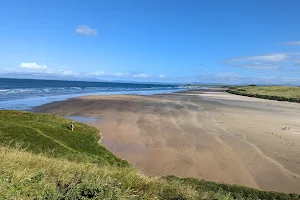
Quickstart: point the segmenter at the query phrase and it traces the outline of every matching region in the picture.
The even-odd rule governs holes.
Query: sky
[[[300,84],[300,28],[299,24],[300,16],[300,1],[294,0],[244,0],[217,0],[206,1],[198,0],[87,0],[83,1],[53,0],[26,0],[2,0],[0,8],[0,77],[9,77],[13,76],[24,77],[32,76],[37,77],[58,77],[62,79],[72,78],[77,79],[114,80],[149,82],[168,82],[193,83],[197,82],[214,83],[245,84],[249,83],[266,84]]]

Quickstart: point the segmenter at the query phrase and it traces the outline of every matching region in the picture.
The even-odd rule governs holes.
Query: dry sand
[[[203,90],[152,96],[119,95],[113,96],[86,96],[48,104],[38,108],[39,112],[53,113],[63,116],[76,115],[92,117],[100,117],[100,120],[91,124],[98,128],[104,136],[103,144],[116,155],[126,160],[148,175],[177,175],[183,177],[195,177],[213,181],[243,185],[266,190],[300,193],[300,104],[259,99],[228,94],[221,89]],[[289,128],[283,130],[284,126]]]

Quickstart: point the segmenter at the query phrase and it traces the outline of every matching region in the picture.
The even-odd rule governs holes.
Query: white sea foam
[[[200,88],[198,87],[185,86],[150,84],[136,84],[112,83],[90,82],[49,81],[40,80],[0,79],[0,109],[20,109],[24,110],[50,102],[55,101],[63,100],[68,98],[86,95],[101,94],[101,95],[122,94],[151,95],[164,93],[168,93],[190,89]]]

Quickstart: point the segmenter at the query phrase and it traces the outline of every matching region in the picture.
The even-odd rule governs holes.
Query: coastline
[[[112,153],[126,160],[148,175],[176,175],[184,177],[193,177],[220,182],[243,185],[260,189],[287,192],[297,192],[300,187],[300,136],[300,128],[299,124],[300,114],[300,105],[283,102],[276,102],[229,94],[223,89],[197,90],[149,96],[127,95],[93,96],[85,96],[69,99],[65,101],[55,102],[38,107],[35,111],[56,114],[66,117],[73,115],[88,117],[100,117],[99,121],[88,123],[98,128],[104,135],[103,143]],[[290,130],[281,130],[288,125]]]
[[[102,92],[82,93],[66,94],[50,96],[36,97],[32,97],[28,98],[11,100],[1,101],[0,109],[11,110],[21,110],[34,111],[36,107],[39,107],[50,103],[63,101],[74,98],[86,96],[97,96],[102,95],[100,96],[115,95],[133,95],[150,96],[158,94],[165,94],[174,93],[187,90],[188,89],[174,89],[169,90],[165,89],[167,90],[159,90],[147,91],[143,90],[139,91],[128,91]]]

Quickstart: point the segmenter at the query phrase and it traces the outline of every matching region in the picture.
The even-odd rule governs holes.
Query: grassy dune
[[[187,186],[182,186],[177,182],[169,183],[163,179],[147,177],[132,168],[120,168],[108,166],[100,166],[96,164],[88,163],[75,163],[64,159],[52,158],[34,154],[20,150],[16,150],[11,148],[0,147],[0,199],[16,199],[20,198],[25,199],[89,199],[146,199],[154,199],[160,197],[166,199],[181,195],[187,199],[196,197],[196,192]]]
[[[14,111],[0,111],[0,199],[171,199],[175,200],[194,199],[218,199],[222,200],[239,199],[300,199],[300,195],[261,191],[245,187],[217,183],[189,178],[181,178],[173,176],[161,177],[147,177],[132,167],[128,163],[116,157],[98,143],[100,133],[94,128],[77,122],[74,133],[67,128],[71,121],[57,116],[36,114]]]
[[[296,86],[292,87],[284,86],[235,86],[237,87],[232,87],[227,91],[230,93],[235,94],[252,97],[275,100],[282,101],[296,102],[300,103],[300,87],[296,87]]]
[[[55,157],[66,158],[73,161],[83,162],[87,162],[120,166],[129,166],[128,162],[118,158],[98,143],[100,137],[99,132],[96,128],[88,126],[82,123],[77,122],[73,133],[69,128],[71,120],[59,117],[59,116],[44,114],[32,114],[27,112],[13,111],[0,111],[0,144],[14,146],[17,144],[31,152],[36,153],[41,153]]]

